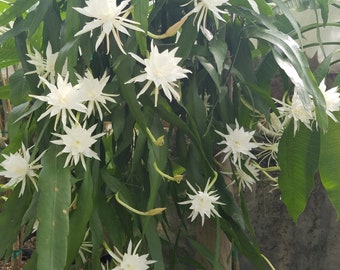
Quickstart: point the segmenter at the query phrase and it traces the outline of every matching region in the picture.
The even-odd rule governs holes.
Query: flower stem
[[[148,35],[149,36],[154,39],[164,39],[176,35],[178,31],[184,23],[186,21],[187,17],[185,16],[178,21],[176,23],[169,27],[165,33],[160,35],[154,34],[148,31],[147,33]]]
[[[212,180],[209,184],[207,190],[211,190],[210,189],[215,183],[217,179],[218,175],[216,171],[214,170],[213,172],[214,176]]]
[[[153,216],[162,213],[167,208],[154,208],[145,212],[141,211],[138,210],[130,206],[126,203],[122,201],[119,197],[119,193],[118,191],[115,195],[115,198],[119,204],[126,208],[132,212],[142,216]]]
[[[151,132],[149,128],[146,128],[146,131],[149,137],[153,143],[157,146],[163,146],[164,144],[164,135],[163,135],[156,139],[155,138]]]
[[[265,255],[261,254],[261,256],[266,262],[270,268],[271,270],[275,270],[275,268],[268,259]]]
[[[156,162],[154,162],[153,165],[154,168],[161,176],[169,181],[174,181],[178,183],[180,183],[183,178],[183,175],[176,174],[173,176],[171,176],[161,171],[158,166]]]

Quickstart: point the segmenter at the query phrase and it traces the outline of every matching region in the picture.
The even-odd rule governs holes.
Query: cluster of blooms
[[[294,122],[294,135],[298,130],[301,121],[307,128],[312,129],[313,122],[316,122],[315,108],[313,100],[310,96],[308,104],[303,103],[299,95],[300,89],[296,88],[293,95],[291,101],[286,102],[277,100],[275,99],[276,102],[282,105],[281,107],[277,107],[280,113],[280,117],[284,127],[292,118]],[[326,90],[325,80],[322,80],[319,86],[319,88],[325,100],[326,106],[326,113],[335,122],[339,121],[334,116],[333,112],[340,110],[340,94],[336,86],[328,90]]]
[[[103,75],[101,79],[94,78],[90,71],[86,71],[84,77],[78,75],[78,83],[74,86],[68,81],[69,75],[67,71],[61,73],[56,75],[55,68],[55,63],[59,53],[52,53],[52,48],[50,43],[48,43],[45,59],[35,48],[33,54],[28,54],[29,62],[34,65],[36,69],[33,72],[38,74],[40,79],[39,85],[43,84],[51,91],[45,96],[30,95],[32,97],[48,103],[48,108],[38,119],[38,121],[48,116],[51,118],[55,117],[54,129],[55,131],[60,118],[62,123],[65,134],[51,133],[55,136],[61,138],[58,140],[51,140],[52,143],[64,146],[63,150],[58,154],[67,153],[65,167],[73,164],[77,165],[80,160],[85,170],[85,157],[99,159],[98,155],[91,148],[98,138],[106,133],[101,133],[91,136],[95,129],[96,125],[86,129],[86,119],[98,111],[101,121],[103,118],[102,106],[108,111],[106,102],[116,102],[113,98],[118,95],[104,93],[103,91],[109,79],[109,76]],[[23,193],[26,185],[26,179],[29,178],[37,190],[36,178],[39,176],[34,172],[42,167],[37,162],[41,159],[42,155],[30,163],[30,153],[22,144],[22,148],[14,154],[4,155],[5,160],[0,164],[4,170],[0,174],[10,179],[8,183],[1,188],[14,188],[18,183],[22,182],[20,197]],[[83,127],[81,126],[77,117],[74,112],[85,114]]]
[[[59,154],[64,153],[68,153],[65,164],[65,167],[72,164],[77,165],[78,161],[80,160],[85,170],[86,169],[84,156],[99,159],[98,155],[90,148],[96,141],[100,137],[106,133],[97,134],[93,136],[91,135],[97,126],[95,125],[87,129],[86,122],[81,126],[74,112],[85,114],[85,119],[98,110],[101,121],[103,116],[100,105],[108,110],[105,104],[107,101],[116,102],[112,97],[117,95],[103,93],[103,90],[109,78],[105,75],[100,79],[95,79],[89,71],[87,71],[84,78],[78,76],[78,84],[74,86],[68,81],[68,73],[63,77],[58,73],[56,85],[51,83],[41,76],[40,79],[49,89],[50,93],[44,96],[29,95],[32,97],[48,103],[48,108],[38,119],[38,121],[47,116],[55,117],[54,130],[60,119],[63,125],[63,128],[66,134],[51,133],[55,136],[60,138],[60,140],[51,140],[52,143],[66,146]],[[70,127],[67,126],[69,121]],[[87,103],[87,107],[83,104]]]
[[[224,154],[222,161],[223,164],[229,157],[232,163],[236,169],[236,174],[238,177],[239,185],[239,189],[247,187],[251,190],[251,185],[255,183],[256,180],[258,180],[259,172],[258,168],[252,160],[257,158],[251,151],[260,146],[260,144],[252,141],[255,131],[245,131],[243,127],[240,127],[238,121],[235,119],[236,125],[234,130],[229,125],[225,125],[229,134],[225,134],[217,130],[215,130],[216,133],[223,137],[223,140],[218,144],[226,146],[221,151],[216,154],[216,156]]]

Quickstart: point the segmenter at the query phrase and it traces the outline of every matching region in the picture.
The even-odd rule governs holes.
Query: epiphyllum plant
[[[238,256],[231,256],[231,250],[221,250],[219,232],[209,236],[215,249],[205,252],[197,227],[206,235],[213,226],[228,237],[234,252],[244,253],[256,269],[273,268],[248,232],[252,230],[243,196],[236,194],[254,190],[258,181],[280,188],[282,198],[295,222],[303,210],[313,186],[313,174],[318,168],[330,198],[339,212],[337,176],[340,167],[325,161],[339,159],[339,120],[340,96],[337,86],[325,86],[324,79],[331,61],[329,57],[313,75],[300,47],[293,37],[301,35],[299,28],[282,6],[286,19],[291,20],[291,30],[286,22],[271,23],[283,19],[274,12],[277,8],[263,0],[236,1],[208,0],[181,1],[115,0],[54,0],[48,1],[22,0],[0,5],[0,27],[6,31],[0,35],[0,68],[14,64],[16,68],[7,85],[1,88],[0,95],[2,99],[10,98],[13,108],[7,124],[8,134],[0,157],[2,198],[6,200],[0,212],[0,258],[14,258],[13,244],[20,230],[25,237],[36,229],[36,250],[27,265],[27,269],[138,269],[181,269],[186,267],[222,269],[221,257],[236,260]],[[287,93],[281,93],[282,99],[272,99],[270,95],[271,80],[276,69],[282,69]],[[195,241],[180,242],[194,235]],[[258,47],[249,41],[258,38]],[[323,15],[328,11],[322,5]]]

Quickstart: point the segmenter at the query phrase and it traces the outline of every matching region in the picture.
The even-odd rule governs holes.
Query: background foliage
[[[32,236],[33,225],[39,220],[36,249],[24,269],[101,269],[107,255],[103,243],[123,251],[131,238],[135,243],[143,239],[141,248],[156,262],[152,269],[181,269],[189,265],[197,269],[204,269],[204,263],[181,252],[180,239],[187,237],[189,229],[188,208],[177,203],[186,199],[187,182],[166,181],[155,169],[154,164],[168,175],[182,175],[194,186],[205,187],[207,179],[213,177],[214,170],[220,173],[214,186],[224,204],[217,207],[221,218],[210,218],[217,232],[222,231],[232,243],[232,253],[225,254],[224,261],[237,261],[236,252],[245,255],[257,269],[269,269],[270,265],[259,249],[249,221],[241,189],[233,189],[229,182],[237,180],[234,169],[228,181],[222,172],[226,167],[217,158],[219,137],[214,130],[225,130],[226,124],[234,126],[236,120],[248,130],[255,130],[259,121],[268,121],[278,105],[272,98],[272,80],[281,77],[286,95],[291,96],[294,90],[294,76],[291,71],[295,69],[305,90],[301,94],[303,103],[312,95],[315,105],[317,126],[310,130],[301,124],[298,132],[294,135],[293,121],[285,128],[279,142],[278,161],[280,172],[277,186],[276,175],[264,170],[262,178],[268,176],[279,189],[290,214],[295,222],[303,211],[314,185],[314,174],[319,170],[322,182],[338,214],[340,210],[338,177],[340,168],[337,163],[340,150],[339,124],[327,118],[325,100],[318,87],[332,65],[332,53],[326,56],[319,68],[312,72],[307,59],[299,45],[304,32],[291,14],[290,8],[321,10],[321,21],[312,28],[327,26],[328,7],[332,2],[325,0],[295,1],[231,0],[226,8],[230,14],[221,14],[226,22],[218,21],[208,12],[207,27],[214,37],[209,41],[197,27],[194,15],[189,16],[179,29],[181,34],[153,40],[160,51],[177,49],[176,56],[182,59],[180,64],[192,72],[180,82],[181,100],[169,102],[164,96],[159,96],[158,106],[154,107],[154,97],[144,93],[138,100],[136,95],[144,85],[126,82],[138,74],[142,67],[128,54],[122,54],[111,34],[109,54],[104,41],[95,51],[95,45],[98,28],[93,34],[75,35],[90,19],[77,12],[73,7],[85,7],[85,0],[19,0],[15,1],[0,1],[0,25],[8,28],[0,36],[0,68],[14,67],[14,74],[0,87],[0,99],[10,99],[12,109],[5,124],[8,135],[2,154],[8,155],[17,151],[23,143],[28,146],[35,145],[31,150],[36,158],[46,149],[38,179],[39,192],[29,185],[19,198],[20,184],[13,191],[4,193],[0,216],[0,258],[9,259],[13,254],[12,246],[21,230],[21,241]],[[92,148],[101,160],[86,159],[86,171],[81,165],[64,167],[65,157],[59,154],[61,147],[50,143],[55,119],[36,120],[46,109],[42,102],[29,96],[46,94],[46,90],[39,82],[38,74],[30,74],[36,68],[29,63],[27,54],[36,49],[44,56],[49,42],[58,56],[55,69],[60,74],[66,61],[71,83],[76,85],[77,75],[90,68],[95,78],[101,78],[105,72],[111,77],[103,92],[120,95],[116,99],[117,103],[107,103],[110,112],[105,112],[103,121],[96,115],[87,120],[89,126],[97,123],[96,132],[107,132]],[[143,30],[159,35],[163,34],[194,7],[194,2],[157,0],[153,1],[137,0],[130,2],[134,9],[131,16]],[[120,35],[126,51],[137,54],[144,59],[149,54],[151,38],[146,33],[130,31],[130,35]],[[220,258],[219,233],[216,233],[216,247],[208,252],[203,245],[190,239],[190,248],[201,254],[212,269],[222,269]],[[169,208],[160,215],[148,216],[139,215],[121,205],[115,198],[118,193],[121,200],[137,210],[146,211],[160,207]],[[176,219],[180,224],[175,233],[175,239],[169,236],[172,229],[170,219]],[[150,139],[149,130],[156,139],[164,135],[164,144],[160,147]],[[257,141],[266,141],[265,137],[257,130]],[[83,249],[85,243],[91,243],[89,252]],[[334,81],[335,87],[340,80],[339,75]]]

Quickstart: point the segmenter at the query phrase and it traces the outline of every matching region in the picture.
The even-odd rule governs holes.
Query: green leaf
[[[74,35],[83,27],[80,13],[75,10],[74,7],[82,7],[84,2],[83,0],[68,0],[67,3],[66,15],[64,23],[64,30],[62,34],[63,44],[73,40],[74,39]]]
[[[182,57],[182,59],[187,59],[187,58],[190,54],[192,48],[197,38],[198,33],[196,27],[193,22],[193,18],[188,18],[182,27],[182,31],[179,39],[177,43],[178,50],[175,56]]]
[[[273,14],[272,9],[265,0],[255,0],[255,1],[257,4],[259,10],[261,14],[268,16],[272,16]]]
[[[9,138],[11,138],[10,146],[16,145],[13,148],[18,149],[19,148],[22,141],[25,128],[23,128],[22,123],[16,120],[24,114],[27,108],[28,104],[28,102],[27,102],[14,107],[11,111],[9,115],[8,124],[8,134]]]
[[[53,51],[59,50],[60,44],[60,35],[62,22],[60,17],[59,10],[52,7],[51,0],[40,1],[41,4],[37,8],[38,15],[34,17],[34,19],[30,25],[30,30],[29,34],[34,33],[42,21],[43,23],[43,31],[42,35],[43,41],[45,45],[50,41]]]
[[[339,162],[340,158],[340,123],[331,121],[327,133],[322,133],[321,136],[320,157],[319,166],[321,181],[323,185],[327,192],[329,198],[331,202],[336,210],[337,214],[338,221],[340,217],[340,184],[339,180],[340,170]],[[340,113],[334,113],[337,119],[340,119]]]
[[[136,34],[136,39],[139,46],[139,49],[142,55],[142,56],[146,56],[147,50],[147,45],[146,36],[145,34],[148,30],[148,19],[149,1],[147,0],[132,0],[132,4],[134,5],[133,14],[134,20],[140,23],[139,27],[145,31],[145,33],[137,31],[135,32]]]
[[[142,218],[145,220],[144,224],[144,231],[148,244],[149,251],[152,259],[158,261],[154,264],[153,269],[156,270],[161,270],[165,269],[162,251],[162,247],[160,237],[158,236],[157,225],[156,219],[153,217]]]
[[[42,1],[39,1],[39,3],[35,9],[26,16],[31,16],[32,18],[29,24],[29,31],[28,35],[30,36],[34,34],[34,33],[37,29],[41,23],[44,19],[46,15],[48,10],[52,7],[54,1],[52,0],[46,0]],[[47,16],[45,22],[47,25],[51,17]],[[59,34],[56,34],[54,31],[54,36],[59,38]]]
[[[99,213],[100,203],[101,201],[100,196],[103,196],[103,193],[101,192],[102,180],[99,176],[99,162],[95,161],[93,164],[92,169],[93,191],[93,209],[89,223],[90,225],[91,234],[93,247],[92,248],[92,270],[101,270],[100,261],[101,256],[103,247],[102,246],[104,239],[104,233],[102,224],[101,219]],[[98,148],[98,145],[95,146]]]
[[[156,145],[150,141],[148,141],[148,148],[149,152],[148,161],[147,165],[148,165],[149,176],[150,186],[150,192],[148,201],[147,208],[148,209],[154,208],[159,188],[163,180],[159,173],[155,171],[154,166],[155,161],[158,167],[161,171],[164,171],[167,162],[168,148],[167,140],[166,139],[164,145],[160,146]],[[151,115],[149,110],[149,117],[151,116],[150,122],[149,127],[153,135],[157,138],[163,135],[163,127],[159,121],[157,115],[153,114]]]
[[[220,75],[222,74],[223,66],[227,55],[227,45],[223,40],[219,39],[214,39],[210,41],[209,45],[209,49],[210,51],[213,55],[216,63],[218,74]]]
[[[9,196],[8,200],[2,205],[0,215],[0,237],[1,241],[0,250],[0,258],[2,258],[6,252],[12,252],[12,246],[15,241],[20,229],[22,219],[29,205],[31,198],[31,196],[27,190],[24,193],[19,199],[18,197],[20,190],[22,184],[18,184],[15,189],[13,193]]]
[[[210,250],[202,244],[192,239],[188,239],[190,243],[197,252],[211,264],[209,265],[214,265],[214,270],[223,270],[224,268],[219,262],[215,263],[216,254],[215,254]],[[218,256],[217,257],[218,259]]]
[[[227,236],[227,237],[233,241],[233,245],[236,247],[237,251],[244,255],[252,264],[255,269],[260,270],[269,269],[261,255],[260,251],[257,246],[256,246],[250,241],[245,232],[240,226],[239,224],[235,223],[235,221],[229,217],[224,217],[224,219],[221,219],[221,228]]]
[[[15,42],[17,53],[20,59],[22,67],[24,73],[35,70],[35,66],[32,65],[27,62],[28,58],[27,53],[27,35],[24,31],[15,37]],[[25,88],[28,92],[28,89],[32,91],[31,93],[35,94],[39,94],[41,93],[37,86],[39,81],[38,77],[36,74],[28,75],[23,74],[22,76],[25,76],[24,80],[21,80],[22,83],[25,83]],[[20,89],[16,90],[21,98],[22,98],[21,94],[20,93]],[[29,88],[26,84],[27,83],[29,83]]]
[[[24,19],[20,16],[22,14],[18,11],[17,11],[20,15],[15,16],[9,20],[16,19],[13,28],[1,35],[0,36],[0,44],[2,44],[11,38],[19,35],[28,30],[30,30],[28,34],[32,37],[40,25],[44,18],[48,9],[52,4],[52,0],[46,0],[44,1],[40,1],[37,7],[30,11]],[[31,3],[31,7],[37,0],[31,1],[20,0],[15,2],[15,4],[24,2],[25,3]],[[5,19],[1,14],[0,19]],[[27,5],[20,4],[24,7]],[[28,9],[26,7],[25,11]],[[23,44],[26,45],[26,43]]]
[[[18,70],[11,76],[9,80],[10,92],[10,98],[11,102],[14,106],[19,105],[27,101],[28,101],[28,99],[29,89],[30,89],[23,71],[21,68],[20,70]]]
[[[325,27],[328,21],[329,6],[330,2],[329,0],[317,0],[317,1],[319,5],[321,10],[321,15],[323,20],[323,24]]]
[[[318,167],[320,144],[320,137],[319,132],[313,132],[301,124],[298,132],[294,135],[293,120],[285,131],[279,143],[278,160],[280,166],[279,187],[280,187],[282,200],[285,204],[291,217],[296,222],[299,216],[305,208],[309,196],[314,186],[314,175]]]
[[[87,229],[87,225],[91,216],[93,205],[92,195],[93,191],[92,177],[91,173],[90,168],[87,168],[84,179],[81,183],[81,185],[77,194],[76,209],[71,213],[70,218],[70,233],[68,241],[68,254],[66,268],[67,270],[78,253],[80,247],[84,239]]]
[[[286,6],[283,2],[284,1],[278,0],[272,0],[281,10],[284,15],[284,17],[285,15],[294,29],[300,41],[302,40],[302,36],[299,25],[298,24],[290,10]]]
[[[130,79],[131,79],[132,73],[130,64],[130,60],[131,60],[129,56],[122,56],[118,65],[115,70],[117,74],[118,79],[120,83],[120,91],[121,95],[127,103],[131,112],[131,113],[138,124],[144,132],[146,129],[146,124],[144,116],[141,110],[137,100],[136,95],[134,84],[131,83],[129,84],[124,83]]]
[[[57,157],[58,151],[58,146],[52,145],[48,149],[42,159],[42,169],[39,176],[39,190],[40,194],[38,203],[37,216],[39,223],[39,227],[37,233],[37,240],[36,247],[38,255],[37,269],[42,269],[59,270],[64,269],[66,263],[68,246],[69,222],[69,208],[71,201],[71,176],[69,168],[64,168],[64,158]]]
[[[10,87],[7,85],[3,86],[1,86],[0,89],[0,99],[4,99],[3,100],[11,98],[10,97]]]
[[[202,65],[208,73],[213,81],[216,87],[219,91],[220,96],[224,96],[222,94],[226,91],[222,90],[221,83],[221,79],[218,73],[215,69],[213,65],[205,58],[200,56],[197,56],[197,58]]]
[[[333,53],[331,53],[323,60],[317,68],[314,73],[315,74],[315,78],[318,84],[320,84],[321,81],[327,77],[329,70],[332,58],[333,57]]]
[[[9,40],[0,46],[0,69],[8,66],[16,64],[20,61],[16,51],[15,44],[13,40]]]
[[[10,7],[2,13],[1,12],[0,21],[0,25],[5,25],[19,17],[37,2],[37,0],[16,0]]]

